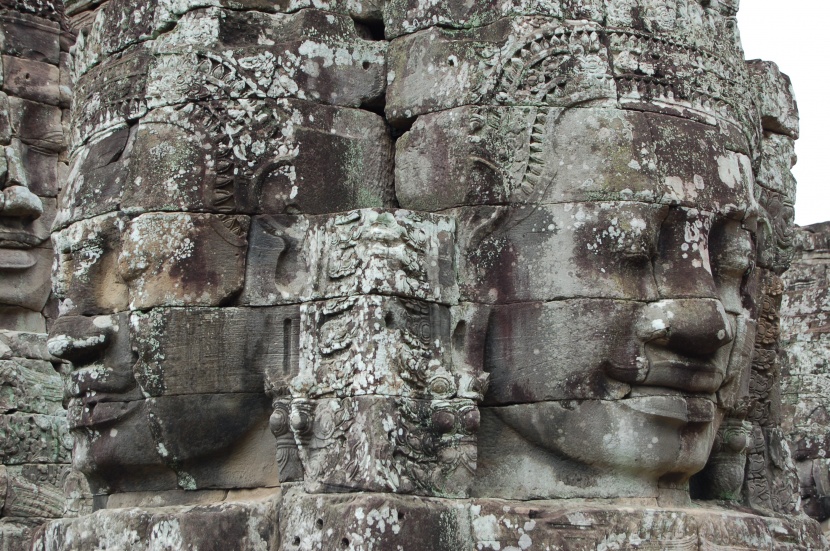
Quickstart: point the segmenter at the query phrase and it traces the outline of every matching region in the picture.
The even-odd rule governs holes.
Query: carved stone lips
[[[71,399],[67,408],[67,418],[69,429],[90,428],[121,421],[141,406],[142,401],[136,401],[126,402],[122,401],[110,402],[96,402],[77,399]]]
[[[8,249],[4,248],[0,248],[0,269],[9,270],[23,270],[33,267],[37,261],[37,257],[29,252],[18,248]]]
[[[651,362],[649,371],[644,383],[650,386],[659,386],[678,389],[692,393],[713,393],[719,389],[725,376],[725,370],[720,368],[713,362],[703,362],[679,359]]]
[[[4,223],[0,222],[0,247],[15,249],[28,249],[36,246],[44,241],[44,236],[39,236],[33,232],[20,229],[7,227]]]
[[[700,423],[708,423],[713,421],[715,417],[715,404],[711,399],[701,396],[689,396],[665,394],[666,395],[650,395],[633,397],[622,400],[621,404],[637,412],[651,416],[658,417],[681,424]]]
[[[136,387],[135,380],[131,371],[121,373],[100,364],[93,364],[75,369],[70,376],[70,383],[67,388],[66,393],[67,398],[99,401],[127,401],[142,398]]]

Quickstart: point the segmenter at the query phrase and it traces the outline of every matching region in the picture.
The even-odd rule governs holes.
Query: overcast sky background
[[[800,139],[795,143],[798,162],[793,171],[798,181],[798,189],[795,211],[795,222],[801,226],[830,220],[830,178],[827,174],[830,163],[830,46],[827,27],[830,17],[830,0],[742,0],[738,17],[742,41],[747,59],[761,59],[775,61],[784,73],[792,78],[800,113]]]

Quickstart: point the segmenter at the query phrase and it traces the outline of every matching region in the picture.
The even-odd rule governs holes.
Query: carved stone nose
[[[112,332],[112,325],[110,316],[101,316],[93,318],[78,316],[60,317],[52,327],[47,342],[47,349],[51,355],[73,362],[79,362],[101,351],[108,345]]]
[[[43,207],[41,199],[25,187],[17,185],[4,189],[0,195],[0,216],[8,216],[38,218],[43,212]]]
[[[638,336],[645,342],[653,342],[678,352],[694,356],[705,356],[713,353],[734,339],[734,332],[721,302],[715,299],[668,299],[649,304],[644,310],[637,328]]]

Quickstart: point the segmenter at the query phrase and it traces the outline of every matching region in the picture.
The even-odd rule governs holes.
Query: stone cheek
[[[119,258],[119,274],[129,288],[131,309],[141,309],[164,305],[175,306],[217,306],[242,289],[249,218],[240,216],[156,213],[143,215],[131,221],[126,229],[126,235]]]

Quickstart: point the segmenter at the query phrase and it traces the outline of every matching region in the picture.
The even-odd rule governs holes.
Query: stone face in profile
[[[59,256],[55,266],[56,293],[61,300],[61,316],[50,331],[50,351],[74,363],[68,387],[70,428],[75,438],[74,463],[88,476],[95,494],[276,487],[280,478],[276,444],[269,429],[273,403],[299,369],[300,301],[342,295],[344,291],[323,290],[307,277],[316,270],[314,251],[330,213],[392,206],[391,140],[380,116],[355,107],[376,103],[384,88],[385,44],[361,38],[349,17],[308,10],[292,13],[243,12],[196,4],[172,8],[155,3],[139,8],[115,1],[100,10],[97,21],[78,41],[74,66],[79,103],[72,116],[73,148],[67,185],[60,196],[53,240]],[[133,23],[117,36],[110,34],[128,11]]]
[[[0,541],[5,548],[16,551],[29,548],[33,532],[46,520],[62,517],[69,508],[84,508],[84,498],[65,491],[75,475],[70,470],[72,443],[62,405],[64,383],[62,362],[48,353],[45,334],[58,312],[50,281],[53,256],[49,235],[56,212],[56,199],[66,172],[66,142],[63,121],[69,106],[68,46],[71,42],[61,3],[41,2],[26,5],[6,2],[0,8],[0,165],[0,464]]]

